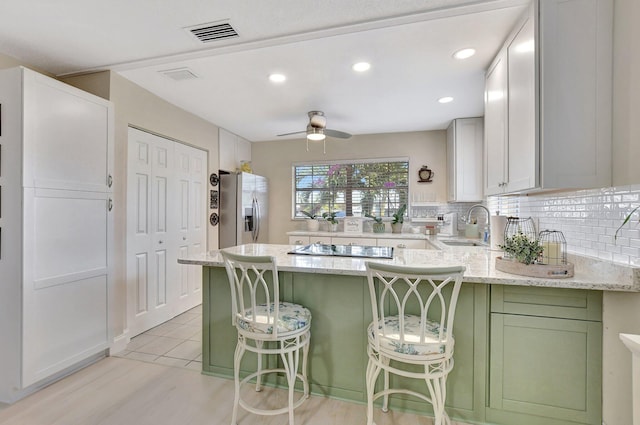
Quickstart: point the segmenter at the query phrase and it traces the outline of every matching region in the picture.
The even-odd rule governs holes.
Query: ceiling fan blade
[[[348,139],[348,138],[352,137],[352,135],[348,133],[336,130],[330,129],[324,129],[324,134],[331,137]]]
[[[306,130],[304,131],[293,132],[289,133],[279,134],[276,136],[285,136],[298,134],[302,134],[307,132]]]

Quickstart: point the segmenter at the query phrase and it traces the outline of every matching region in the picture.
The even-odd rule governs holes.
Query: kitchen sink
[[[487,244],[477,241],[479,242],[468,240],[440,240],[440,242],[446,245],[451,246],[470,246],[483,247],[487,247]]]

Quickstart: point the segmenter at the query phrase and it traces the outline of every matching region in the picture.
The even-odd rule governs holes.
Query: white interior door
[[[178,194],[175,198],[178,203],[177,237],[178,253],[179,257],[184,257],[205,252],[206,246],[206,210],[207,153],[199,149],[176,143],[175,150]],[[178,304],[183,311],[202,303],[201,287],[202,283],[202,268],[198,266],[178,264],[179,286],[179,299]]]
[[[128,150],[127,211],[127,272],[129,329],[132,335],[136,335],[173,317],[170,303],[171,295],[171,283],[176,281],[176,269],[173,265],[177,255],[173,242],[175,236],[171,231],[170,222],[174,220],[168,199],[173,179],[173,142],[154,135],[130,128]]]
[[[148,133],[130,127],[128,147],[127,213],[127,274],[128,296],[128,328],[133,337],[201,303],[201,267],[178,265],[177,257],[202,252],[206,249],[205,197],[207,166],[207,152]]]

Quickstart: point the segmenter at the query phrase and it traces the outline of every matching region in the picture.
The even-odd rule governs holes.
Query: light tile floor
[[[115,354],[119,357],[196,370],[200,371],[202,367],[202,353],[201,349],[202,339],[202,306],[200,305],[182,314],[131,339],[125,350]]]

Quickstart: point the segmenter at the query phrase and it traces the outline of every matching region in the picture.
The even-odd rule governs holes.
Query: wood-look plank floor
[[[233,397],[233,382],[229,380],[202,375],[197,371],[122,358],[108,357],[12,405],[0,408],[0,425],[230,425]],[[366,406],[357,404],[313,396],[296,410],[296,425],[366,424]],[[396,412],[383,413],[376,408],[376,424],[381,425],[433,425],[430,418]],[[287,415],[269,416],[256,416],[239,409],[238,425],[287,425]],[[258,393],[247,387],[246,398],[259,401],[264,408],[265,404],[282,403],[285,392],[281,390],[271,389]]]

